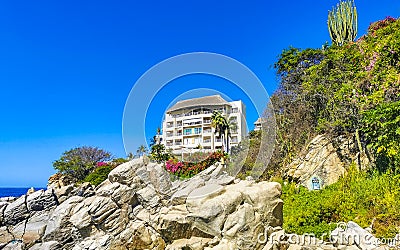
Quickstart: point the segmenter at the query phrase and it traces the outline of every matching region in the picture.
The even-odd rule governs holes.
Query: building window
[[[202,128],[194,128],[194,133],[197,134],[201,134],[202,130]]]
[[[231,113],[238,113],[238,108],[232,108]]]
[[[192,129],[184,129],[184,135],[191,135],[192,133]]]

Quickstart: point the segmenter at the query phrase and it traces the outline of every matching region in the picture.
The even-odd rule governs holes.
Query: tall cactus
[[[339,46],[343,45],[344,43],[352,41],[356,38],[357,32],[357,11],[353,0],[347,1],[341,1],[337,4],[336,9],[334,6],[333,10],[328,12],[328,27],[332,42]]]

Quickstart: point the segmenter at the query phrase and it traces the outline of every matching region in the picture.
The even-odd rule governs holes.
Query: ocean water
[[[0,198],[3,197],[18,197],[27,193],[27,191],[31,188],[29,187],[25,188],[0,188]],[[47,188],[35,188],[34,187],[35,191],[42,189],[46,190],[45,189]]]

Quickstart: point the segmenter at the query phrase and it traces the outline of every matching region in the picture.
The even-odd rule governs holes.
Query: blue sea
[[[29,187],[25,188],[0,188],[0,198],[3,197],[18,197],[27,193],[27,191],[31,188]],[[35,191],[42,189],[46,190],[45,189],[47,188],[35,188],[34,187]]]

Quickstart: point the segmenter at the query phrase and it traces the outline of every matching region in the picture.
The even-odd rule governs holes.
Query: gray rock
[[[0,200],[0,202],[5,202],[10,203],[16,200],[18,197],[1,197]]]
[[[95,224],[99,224],[103,222],[104,220],[118,209],[118,206],[113,202],[111,198],[107,197],[95,197],[88,209],[88,213],[91,217],[91,219]]]
[[[47,221],[48,221],[50,217],[49,212],[42,212],[38,213],[34,213],[34,215],[28,219],[24,230],[23,239],[24,243],[29,244],[41,239],[44,236],[45,230],[47,226]]]
[[[9,203],[8,202],[4,202],[0,201],[0,226],[3,225],[4,219],[4,212],[6,208],[6,207]]]
[[[116,182],[129,186],[134,183],[134,179],[137,175],[136,170],[144,167],[144,165],[143,160],[139,158],[140,159],[134,159],[128,162],[124,163],[120,165],[109,173],[108,178],[111,183],[115,183]]]
[[[286,175],[290,178],[296,180],[305,187],[312,189],[311,179],[315,176],[321,179],[320,187],[321,187],[335,183],[346,171],[343,163],[337,152],[337,150],[329,139],[323,135],[317,135],[307,146],[307,154],[294,160],[287,168]]]
[[[57,199],[55,195],[52,190],[48,190],[44,191],[45,190],[40,190],[28,195],[27,200],[27,206],[29,211],[39,211],[52,208],[56,206],[58,203]]]
[[[73,190],[72,190],[71,194],[75,196],[81,196],[86,198],[91,196],[95,195],[95,191],[93,185],[92,186],[89,182],[85,182]]]
[[[79,229],[83,229],[88,227],[93,224],[93,223],[92,219],[89,213],[89,207],[92,203],[96,197],[92,196],[94,197],[89,197],[75,206],[72,210],[71,216],[69,220],[75,227]]]
[[[95,237],[91,237],[87,238],[83,241],[73,247],[73,250],[106,250],[110,249],[111,239],[112,241],[112,236],[108,235],[103,235],[105,236]]]
[[[115,241],[111,244],[110,249],[148,249],[161,250],[165,249],[166,245],[163,239],[160,234],[151,227],[147,226],[144,222],[139,221],[130,222],[123,232],[116,237]]]
[[[26,205],[26,195],[23,195],[15,201],[8,205],[4,211],[4,222],[9,225],[16,225],[17,223],[22,221],[28,218],[29,214],[28,209]]]
[[[38,243],[32,246],[29,250],[56,250],[61,249],[61,245],[56,241],[48,241],[50,242]]]
[[[72,224],[69,220],[71,216],[71,212],[75,206],[84,200],[84,198],[79,196],[73,196],[62,203],[52,212],[48,221],[44,236],[43,235],[43,240],[48,241],[58,241],[62,245],[68,244],[70,245],[79,240],[80,235],[76,228]]]
[[[1,249],[3,250],[23,250],[25,246],[21,241],[13,241],[9,243],[3,248]]]
[[[72,196],[72,194],[71,194],[74,189],[74,185],[72,184],[65,186],[61,186],[60,188],[56,188],[55,187],[54,192],[56,195],[59,203],[61,203],[68,199],[68,198]],[[50,188],[47,189],[50,190]]]
[[[150,185],[138,191],[136,194],[141,205],[145,207],[155,207],[159,204],[160,200],[160,198],[156,191],[152,185]]]
[[[178,190],[171,196],[171,200],[172,204],[177,205],[186,203],[186,199],[191,192],[196,189],[200,187],[205,185],[205,181],[203,179],[199,178],[193,178],[189,180],[179,184],[179,185],[176,189]]]

